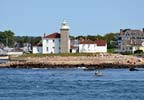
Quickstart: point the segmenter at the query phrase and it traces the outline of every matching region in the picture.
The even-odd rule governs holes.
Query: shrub
[[[143,53],[143,50],[138,50],[134,51],[134,54],[139,54]]]

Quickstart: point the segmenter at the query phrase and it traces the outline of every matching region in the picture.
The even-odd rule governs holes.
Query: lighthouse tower
[[[61,25],[60,32],[61,35],[60,39],[60,43],[61,53],[69,53],[70,51],[70,44],[69,33],[69,29],[70,29],[66,21],[67,20],[64,20]]]

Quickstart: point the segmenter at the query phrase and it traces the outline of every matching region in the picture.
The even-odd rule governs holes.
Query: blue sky
[[[101,34],[99,35],[105,34],[111,32],[119,32],[120,27],[121,28],[142,29],[144,26],[144,8],[143,3],[144,5],[144,0],[0,0],[0,31],[8,30],[12,30],[16,34],[14,35],[24,36],[28,35],[29,36],[40,36],[44,34],[45,33],[49,34],[55,32],[59,32],[60,25],[63,20],[66,19],[71,27],[70,32],[71,35],[94,35]]]

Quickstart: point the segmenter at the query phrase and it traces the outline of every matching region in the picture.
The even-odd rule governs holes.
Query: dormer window
[[[126,32],[125,36],[130,36],[129,32]]]

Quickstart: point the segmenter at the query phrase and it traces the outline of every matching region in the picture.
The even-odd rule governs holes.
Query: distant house
[[[33,54],[42,53],[42,42],[39,42],[39,44],[38,42],[36,46],[33,46],[33,50],[32,48]]]
[[[77,39],[71,39],[70,42],[70,53],[78,53],[79,51],[79,40]]]
[[[82,40],[84,41],[80,41],[79,44],[79,52],[82,53],[92,53],[103,52],[107,52],[107,45],[106,41],[102,40],[90,41],[92,40]]]
[[[28,53],[32,51],[31,44],[32,43],[24,43],[23,46],[24,44],[23,48],[22,48],[25,53]]]
[[[118,43],[117,41],[118,45],[117,43],[118,51],[119,52],[127,52],[134,53],[134,51],[139,50],[143,50],[144,52],[144,28],[143,31],[139,30],[124,29],[122,29],[121,28],[120,33],[118,36],[118,41],[117,39]]]

